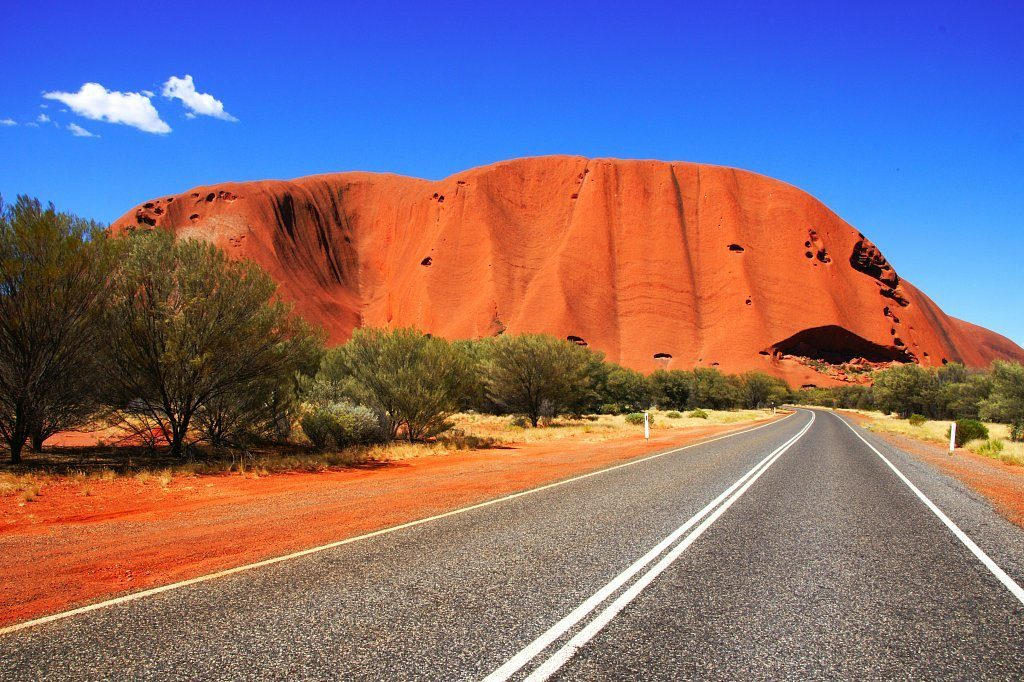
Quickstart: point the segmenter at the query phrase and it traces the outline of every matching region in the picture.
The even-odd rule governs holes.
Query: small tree
[[[1019,425],[1024,424],[1024,365],[1015,362],[1001,361],[995,361],[992,366],[990,375],[991,379],[991,394],[982,402],[980,411],[983,418],[1007,423],[1018,426],[1015,433],[1019,436],[1021,429]]]
[[[595,378],[599,373],[602,357],[586,348],[548,335],[535,334],[500,335],[489,340],[485,373],[488,394],[493,401],[508,411],[525,415],[535,428],[542,416],[553,416],[569,410],[577,410],[583,405],[595,401]]]
[[[767,406],[771,403],[780,404],[787,401],[789,394],[789,387],[783,380],[761,372],[750,371],[740,377],[744,405],[749,408],[754,408]]]
[[[652,394],[651,385],[643,374],[637,371],[617,365],[610,365],[599,392],[602,404],[616,405],[621,412],[641,412],[649,408],[652,402]]]
[[[177,240],[163,229],[137,233],[126,240],[121,266],[114,278],[106,319],[109,334],[103,366],[111,404],[130,419],[152,426],[170,446],[172,456],[181,457],[196,416],[202,414],[207,418],[207,429],[225,436],[251,409],[303,365],[319,343],[317,335],[283,303],[275,298],[276,286],[271,278],[253,262],[233,261],[213,245],[195,240]]]
[[[473,376],[471,360],[467,354],[444,339],[428,336],[414,329],[383,330],[379,329],[356,329],[349,343],[328,351],[321,366],[317,381],[334,386],[356,402],[376,410],[392,439],[401,433],[411,442],[431,437],[450,428],[447,419],[459,409],[462,402],[472,389]]]
[[[693,381],[690,402],[690,407],[707,407],[715,409],[733,409],[739,406],[742,400],[741,388],[738,381],[734,377],[725,375],[713,367],[697,367],[692,371]]]
[[[661,409],[684,410],[688,408],[693,385],[693,378],[691,373],[681,370],[657,370],[650,375],[648,379],[652,389],[654,400]]]
[[[283,366],[279,372],[275,372],[243,388],[225,393],[204,403],[195,414],[195,424],[201,431],[206,442],[215,447],[242,446],[254,441],[287,438],[298,409],[297,389],[298,377],[294,374],[289,374]],[[311,348],[308,356],[314,357],[319,355]],[[301,364],[306,364],[303,357],[298,359]]]
[[[57,431],[76,426],[91,418],[97,407],[96,361],[102,329],[101,318],[110,260],[99,224],[56,211],[52,204],[44,209],[39,201],[21,195],[13,206],[4,206],[0,200],[0,433],[10,448],[12,462],[19,463],[24,443],[31,437],[33,450],[40,449],[44,440]]]
[[[906,419],[915,413],[931,415],[932,411],[934,387],[934,376],[916,364],[904,364],[879,372],[875,377],[873,394],[876,405],[884,411],[897,413],[900,418]]]

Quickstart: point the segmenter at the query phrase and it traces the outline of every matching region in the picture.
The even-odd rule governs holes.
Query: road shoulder
[[[0,587],[0,626],[122,595],[231,568],[439,514],[633,460],[651,453],[770,423],[764,420],[745,424],[656,432],[648,444],[637,437],[597,443],[544,442],[511,449],[483,450],[404,461],[388,466],[309,474],[276,475],[256,480],[239,477],[201,477],[162,489],[158,486],[100,490],[85,498],[78,492],[49,491],[28,509],[0,509],[0,570],[6,579]]]
[[[901,435],[872,430],[872,434],[893,446],[934,467],[946,475],[954,478],[981,495],[1004,517],[1019,527],[1024,528],[1024,467],[1004,463],[960,448],[951,457],[946,448],[933,443]],[[867,416],[839,409],[838,412],[859,426],[872,421]]]

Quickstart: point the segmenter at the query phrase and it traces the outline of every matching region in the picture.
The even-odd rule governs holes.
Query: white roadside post
[[[649,440],[650,436],[650,431],[649,412],[645,411],[644,414],[644,434],[645,440]]]
[[[951,423],[950,432],[949,454],[954,455],[956,434],[957,425],[955,421]]]

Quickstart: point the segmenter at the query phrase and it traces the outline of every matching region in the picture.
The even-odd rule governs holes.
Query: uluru
[[[860,380],[860,370],[901,361],[935,367],[952,361],[982,368],[997,359],[1024,360],[1024,349],[1005,337],[950,316],[898,274],[871,240],[805,191],[748,171],[695,163],[549,156],[511,160],[466,171],[438,181],[366,172],[341,172],[291,180],[216,184],[153,199],[130,210],[111,226],[115,234],[158,226],[215,243],[235,258],[248,258],[266,268],[301,315],[327,329],[331,343],[343,343],[357,326],[413,327],[450,338],[475,338],[505,333],[545,332],[603,351],[608,359],[642,371],[710,366],[726,372],[765,371],[796,385],[827,385]]]

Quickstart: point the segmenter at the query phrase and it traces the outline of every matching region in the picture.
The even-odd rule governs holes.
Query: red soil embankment
[[[28,503],[11,496],[0,502],[0,626],[79,606],[105,598],[165,584],[323,544],[466,506],[635,458],[659,448],[687,443],[749,426],[714,426],[654,432],[649,444],[636,437],[599,443],[563,441],[521,445],[512,448],[474,451],[322,473],[277,474],[257,479],[233,475],[177,478],[166,488],[129,479],[85,484],[68,482],[48,485],[36,499]]]

